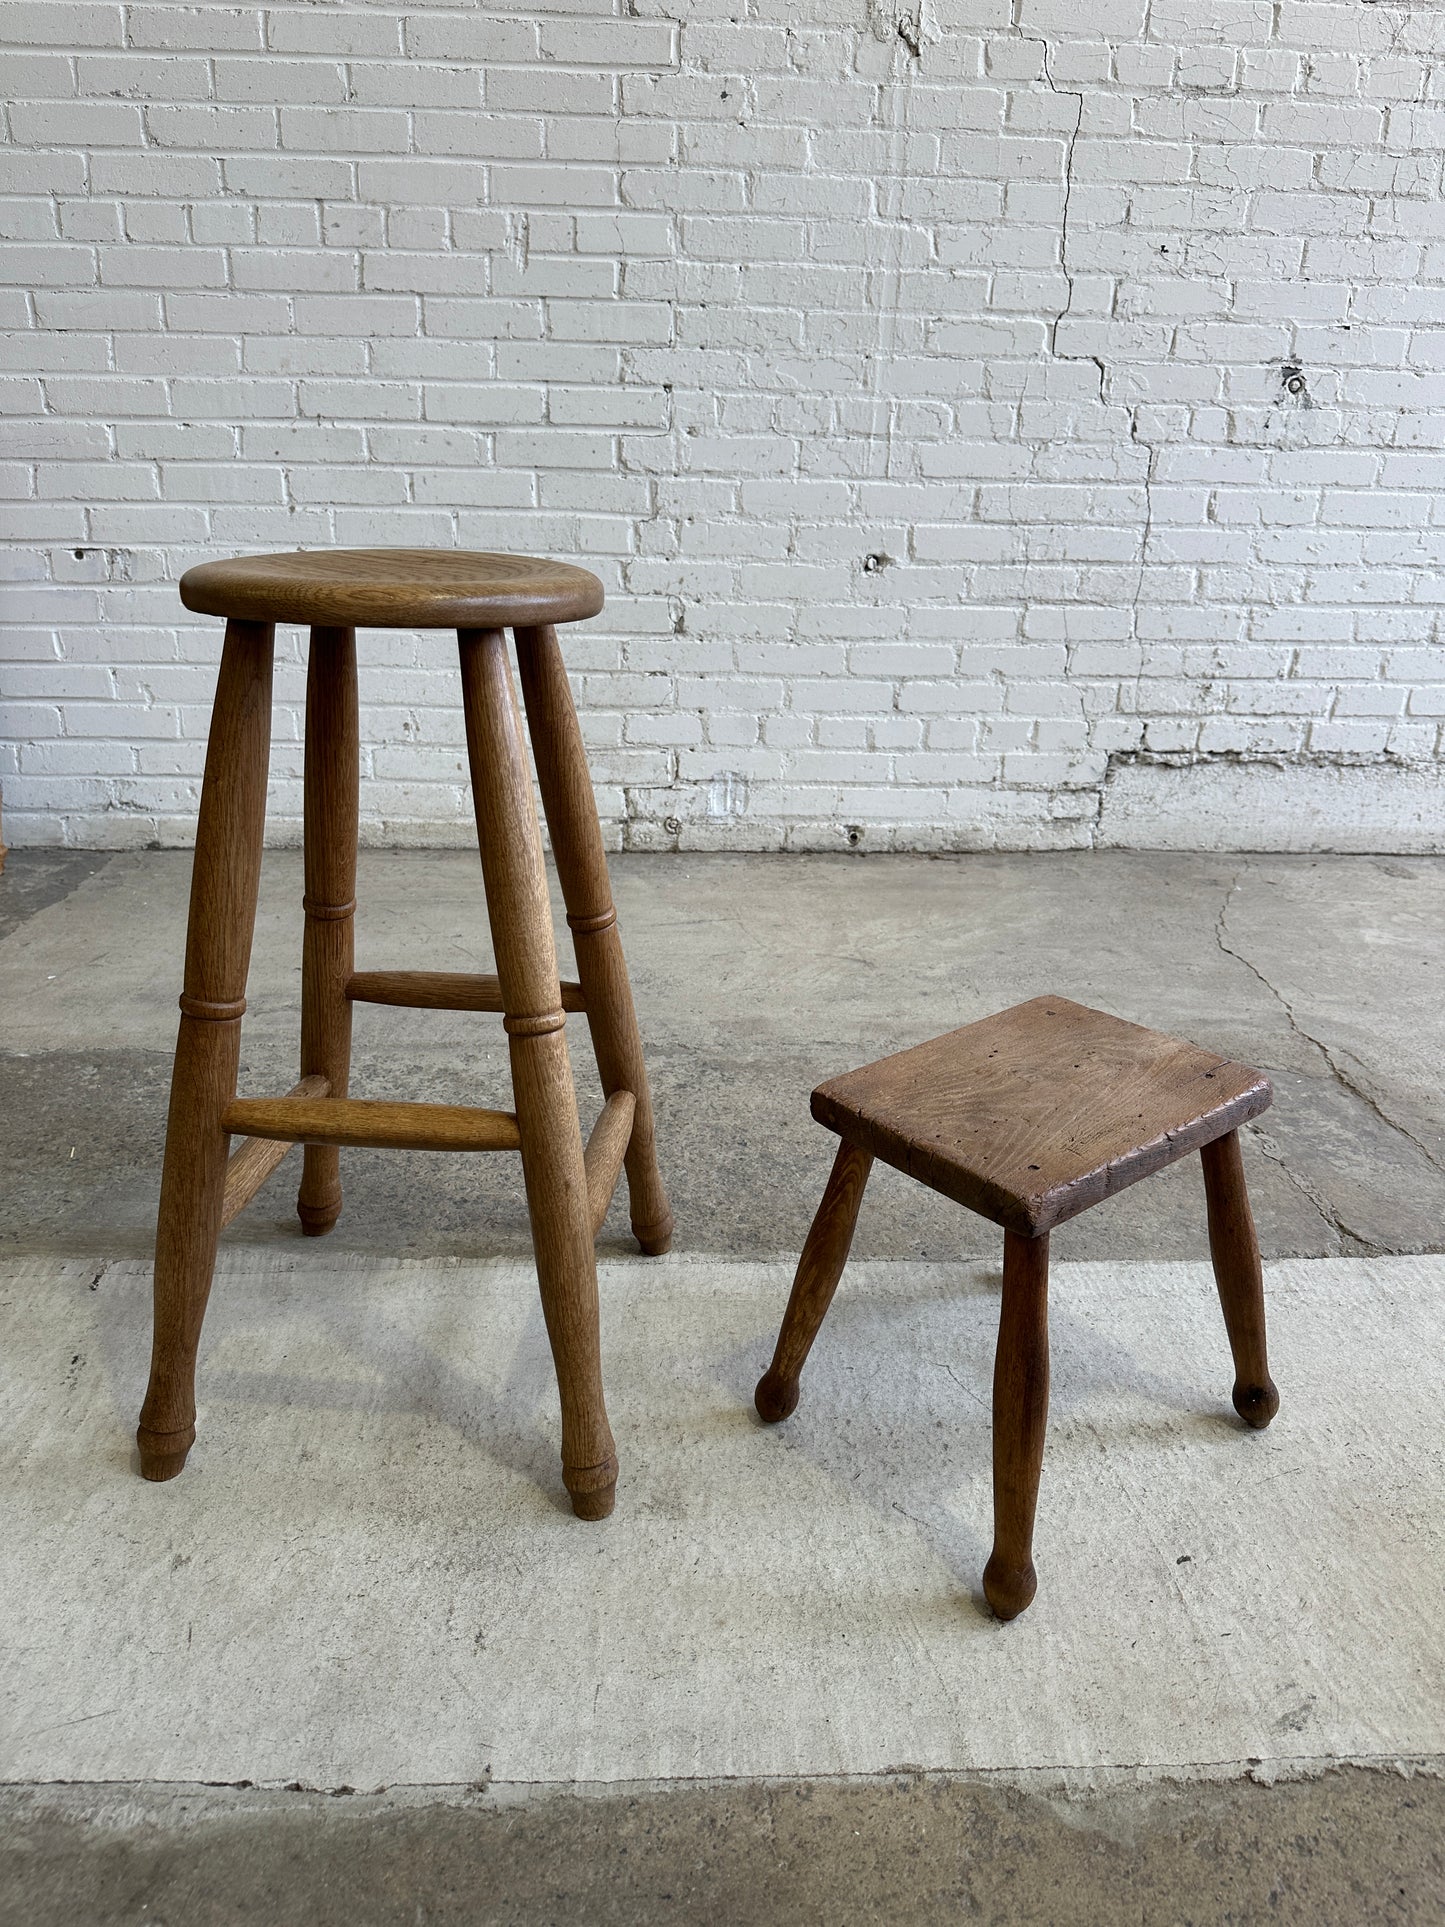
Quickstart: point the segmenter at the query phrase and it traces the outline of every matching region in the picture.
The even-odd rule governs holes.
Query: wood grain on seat
[[[522,556],[447,550],[369,549],[318,551],[244,557],[202,564],[187,571],[179,584],[183,605],[196,612],[255,622],[291,622],[319,626],[481,629],[547,626],[584,619],[600,612],[604,598],[601,582],[591,572],[568,564]]]
[[[1270,1106],[1273,1089],[1264,1074],[1178,1039],[1060,998],[1043,996],[822,1084],[812,1095],[812,1113],[818,1121],[882,1160],[1011,1230],[1032,1238],[1233,1129]]]

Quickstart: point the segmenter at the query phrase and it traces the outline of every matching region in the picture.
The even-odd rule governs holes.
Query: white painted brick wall
[[[547,0],[510,13],[478,5],[12,0],[4,15],[7,148],[0,155],[0,475],[8,540],[0,768],[9,841],[108,846],[184,842],[193,828],[219,631],[179,609],[177,574],[212,555],[332,543],[508,547],[582,560],[606,581],[606,613],[568,644],[612,840],[636,847],[1053,847],[1098,841],[1172,846],[1445,848],[1445,490],[1445,7],[1336,0],[968,0],[699,0],[679,19],[642,0]],[[448,843],[471,836],[452,644],[445,635],[364,637],[365,833],[372,842]],[[303,638],[282,634],[271,834],[298,837]]]

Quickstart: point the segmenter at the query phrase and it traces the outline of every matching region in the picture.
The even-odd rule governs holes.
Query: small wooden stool
[[[1048,1407],[1047,1271],[1050,1229],[1193,1151],[1201,1153],[1213,1266],[1236,1371],[1234,1407],[1252,1429],[1267,1427],[1280,1403],[1267,1367],[1262,1273],[1241,1160],[1237,1126],[1267,1109],[1274,1093],[1263,1074],[1184,1042],[1057,997],[1040,997],[828,1082],[813,1091],[812,1115],[843,1139],[804,1248],[771,1365],[755,1389],[756,1410],[769,1423],[787,1418],[797,1406],[801,1371],[844,1270],[868,1173],[876,1156],[1005,1229],[1002,1306],[993,1388],[994,1547],[982,1583],[993,1612],[1006,1621],[1026,1609],[1036,1590],[1032,1537]]]
[[[651,1101],[584,748],[554,626],[597,614],[603,586],[586,570],[531,558],[457,552],[369,549],[251,557],[192,568],[179,585],[186,608],[227,618],[200,808],[156,1244],[153,1361],[138,1436],[143,1476],[162,1481],[180,1473],[195,1435],[194,1368],[219,1234],[298,1141],[306,1146],[297,1210],[307,1235],[329,1232],[342,1209],[338,1146],[520,1151],[543,1306],[561,1394],[563,1475],[577,1515],[594,1520],[611,1512],[618,1465],[602,1392],[594,1240],[625,1162],[634,1234],[650,1256],[668,1250],[673,1219],[657,1166]],[[357,626],[457,629],[468,754],[497,975],[352,969],[358,810]],[[236,1077],[262,851],[269,753],[274,626],[278,621],[310,625],[304,800],[305,887],[300,1082],[283,1098],[237,1100]],[[502,1013],[509,1038],[514,1112],[348,1099],[352,1002]],[[537,773],[576,953],[579,982],[560,982],[541,839],[503,627],[513,628]],[[584,1149],[564,1028],[564,1011],[585,1011],[606,1101]]]

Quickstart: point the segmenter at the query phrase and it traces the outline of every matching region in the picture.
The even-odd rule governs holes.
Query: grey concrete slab
[[[1439,1168],[1445,1164],[1445,1090],[1441,984],[1445,976],[1445,869],[1438,862],[1376,857],[1360,865],[1322,858],[1283,864],[1267,859],[1241,866],[1220,919],[1220,939],[1269,986],[1294,1029],[1312,1044],[1343,1088],[1360,1096]]]
[[[87,877],[106,867],[111,858],[100,852],[35,852],[10,850],[0,874],[0,940],[48,905],[61,900]]]
[[[1250,1175],[1265,1249],[1284,1255],[1437,1249],[1445,1242],[1445,1197],[1429,1067],[1445,1060],[1445,1006],[1429,996],[1430,964],[1445,926],[1445,864],[1424,859],[1229,859],[1112,853],[1039,857],[617,859],[613,872],[647,1040],[681,1248],[743,1256],[797,1251],[822,1186],[832,1142],[807,1117],[807,1093],[822,1076],[1049,988],[1226,1049],[1277,1074],[1282,1102],[1252,1136]],[[185,852],[116,856],[67,886],[0,943],[0,1060],[19,1098],[0,1115],[0,1241],[12,1249],[147,1250],[152,1231],[188,882]],[[349,1202],[334,1237],[349,1250],[524,1251],[526,1224],[514,1162],[359,1154],[348,1158]],[[358,953],[363,964],[485,968],[489,958],[478,863],[472,853],[363,852]],[[496,1021],[462,1014],[360,1011],[354,1065],[357,1092],[484,1102],[506,1100],[505,1051]],[[246,1088],[285,1089],[293,1078],[299,1017],[300,858],[280,851],[267,859],[243,1052]],[[1206,1250],[1196,1177],[1182,1169],[1067,1228],[1064,1256],[1199,1257]],[[993,1232],[888,1173],[876,1181],[858,1233],[862,1255],[927,1257],[993,1249]],[[284,1168],[231,1236],[266,1241],[295,1237]],[[584,1105],[599,1101],[580,1024],[572,1028]],[[616,1209],[607,1236],[625,1242],[625,1213]]]
[[[375,1796],[205,1788],[0,1790],[0,1924],[10,1927],[131,1927],[143,1922],[225,1927],[252,1921],[271,1927],[507,1927],[526,1921],[565,1927],[669,1927],[678,1921],[811,1927],[931,1927],[965,1920],[986,1927],[1200,1927],[1267,1920],[1282,1927],[1358,1927],[1370,1921],[1436,1927],[1445,1913],[1445,1779],[1340,1769],[1310,1780],[1072,1790],[1005,1786],[913,1772],[879,1781],[739,1782],[588,1794],[442,1789]]]
[[[132,1432],[149,1353],[149,1266],[24,1258],[0,1271],[7,1354],[0,1372],[0,1476],[8,1522],[0,1552],[0,1773],[18,1781],[204,1781],[356,1787],[876,1774],[904,1766],[990,1773],[1427,1757],[1445,1753],[1445,1437],[1433,1419],[1445,1362],[1445,1258],[1278,1260],[1268,1274],[1273,1366],[1285,1402],[1268,1432],[1249,1434],[1227,1403],[1233,1373],[1208,1265],[1059,1265],[1051,1282],[1052,1409],[1037,1529],[1038,1600],[1010,1627],[992,1620],[978,1593],[991,1535],[989,1395],[998,1312],[997,1265],[851,1265],[785,1427],[762,1427],[750,1405],[791,1282],[789,1266],[638,1257],[601,1268],[606,1383],[623,1471],[615,1517],[589,1530],[566,1508],[557,1461],[555,1385],[531,1265],[340,1259],[315,1245],[292,1254],[231,1251],[211,1295],[200,1376],[201,1431],[184,1475],[158,1488],[135,1475]]]

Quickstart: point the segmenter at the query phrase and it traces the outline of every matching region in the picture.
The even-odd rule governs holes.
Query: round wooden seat
[[[565,563],[528,557],[477,552],[396,548],[302,552],[236,558],[202,564],[187,571],[179,584],[182,603],[192,611],[244,621],[296,623],[324,627],[488,629],[540,627],[585,619],[600,612],[604,599],[602,584],[591,572]]]

